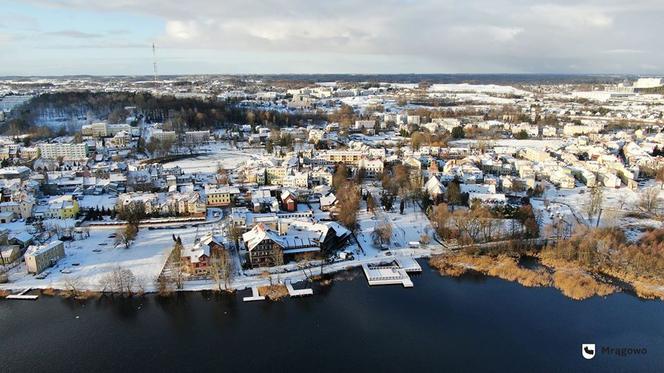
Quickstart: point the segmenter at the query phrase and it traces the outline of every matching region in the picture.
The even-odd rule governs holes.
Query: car
[[[43,271],[45,272],[41,272],[41,273],[36,275],[35,278],[40,279],[44,279],[51,273],[47,271]]]

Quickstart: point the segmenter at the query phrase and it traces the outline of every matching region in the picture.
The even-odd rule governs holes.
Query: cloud
[[[61,37],[77,39],[83,39],[100,38],[104,36],[100,34],[84,32],[76,30],[70,30],[63,30],[43,33],[44,35]]]
[[[544,5],[537,5],[530,8],[532,17],[541,22],[545,22],[550,25],[568,29],[580,31],[587,28],[606,28],[611,26],[614,20],[612,16],[608,14],[608,9],[598,6],[576,5],[562,5],[546,4]]]
[[[188,41],[198,36],[198,24],[194,21],[187,21],[171,20],[166,23],[166,35],[173,40],[177,40]]]
[[[7,33],[0,33],[0,46],[8,44],[13,41],[13,36]]]
[[[662,52],[654,48],[664,30],[664,2],[660,0],[483,0],[385,0],[369,1],[347,0],[324,1],[310,0],[190,0],[185,3],[181,0],[27,0],[32,4],[74,12],[88,12],[103,17],[109,13],[162,20],[163,28],[156,39],[159,49],[181,52],[193,56],[223,55],[227,62],[242,54],[251,54],[267,60],[286,53],[294,58],[287,63],[273,60],[274,72],[298,67],[296,55],[300,57],[300,69],[310,71],[329,66],[319,62],[325,58],[342,58],[351,68],[356,60],[356,70],[369,71],[374,63],[389,68],[389,61],[394,60],[393,72],[426,69],[430,72],[604,72],[639,70],[644,64],[637,59],[647,60],[664,71]],[[110,32],[84,33],[66,29],[60,36],[73,39],[121,36]],[[127,40],[115,40],[118,45]]]
[[[614,49],[602,51],[602,53],[609,54],[640,54],[647,53],[647,52],[643,50],[624,48],[626,49]]]

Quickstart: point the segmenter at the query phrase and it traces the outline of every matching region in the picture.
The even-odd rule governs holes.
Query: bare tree
[[[655,187],[649,187],[642,190],[640,194],[639,206],[643,209],[649,213],[654,213],[658,209],[660,202],[658,197],[660,190]]]
[[[350,229],[355,230],[357,223],[357,216],[360,205],[360,194],[357,186],[353,182],[347,181],[341,185],[337,191],[338,209],[337,218],[340,223]]]
[[[239,242],[242,236],[243,232],[241,228],[237,226],[233,225],[229,228],[229,235],[231,239],[235,245],[236,248],[239,248]]]
[[[184,281],[184,272],[182,256],[182,251],[183,247],[182,242],[180,237],[176,237],[174,247],[171,253],[170,268],[171,275],[177,289],[182,289]]]
[[[233,276],[233,269],[232,258],[227,249],[220,250],[218,255],[214,255],[211,259],[210,264],[210,269],[211,275],[217,285],[219,291],[222,291],[222,284],[224,289],[229,290]]]
[[[131,270],[118,266],[111,272],[102,277],[100,283],[103,292],[108,292],[125,295],[133,295],[137,287],[137,279]]]
[[[388,244],[390,243],[393,229],[392,228],[392,224],[388,220],[384,220],[378,223],[377,223],[372,234],[372,237],[375,244],[379,245]]]
[[[588,198],[588,202],[586,206],[586,211],[588,215],[589,219],[591,219],[598,214],[603,207],[604,202],[603,187],[598,184],[591,188],[590,187],[590,192]]]
[[[116,247],[121,245],[128,249],[137,236],[138,229],[133,225],[128,224],[123,228],[116,232],[115,243]]]
[[[162,273],[154,279],[155,284],[159,295],[164,296],[172,294],[175,290],[175,286],[174,282],[171,277]]]
[[[64,277],[64,282],[65,288],[70,295],[71,296],[77,298],[80,294],[80,286],[81,282],[79,277],[65,276]]]
[[[619,209],[622,210],[627,202],[627,193],[619,193],[617,197],[617,201],[619,205]]]

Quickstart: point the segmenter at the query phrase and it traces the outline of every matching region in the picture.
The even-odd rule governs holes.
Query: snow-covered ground
[[[505,94],[526,95],[530,95],[530,93],[510,86],[489,84],[484,85],[480,84],[471,84],[464,83],[460,84],[434,84],[430,86],[429,91],[432,92],[478,92],[494,94]]]
[[[131,270],[141,284],[148,290],[154,287],[154,281],[161,271],[173,246],[172,235],[180,236],[185,245],[192,245],[196,235],[203,235],[206,231],[216,228],[212,225],[199,228],[193,227],[182,229],[176,228],[156,229],[152,230],[143,228],[139,232],[136,240],[130,248],[126,250],[123,246],[115,247],[112,235],[117,230],[108,228],[95,228],[91,229],[89,238],[65,242],[65,249],[66,257],[60,260],[54,267],[47,269],[49,275],[44,279],[38,279],[31,274],[27,274],[24,263],[12,269],[9,276],[10,283],[1,285],[2,288],[18,289],[27,288],[67,288],[67,281],[74,281],[82,289],[99,290],[101,281],[103,277],[118,267]]]
[[[196,157],[188,158],[165,163],[163,167],[168,168],[178,166],[186,173],[204,172],[213,173],[217,171],[219,165],[226,169],[235,169],[241,164],[258,156],[259,155],[253,153],[251,149],[239,150],[230,149],[227,144],[217,143],[206,145],[202,152],[207,150],[207,153]]]
[[[530,148],[539,150],[543,150],[546,148],[557,148],[564,144],[570,140],[556,139],[547,139],[543,140],[531,139],[525,139],[521,140],[517,139],[500,139],[496,140],[491,140],[490,143],[495,146],[500,146],[520,148]],[[461,140],[456,140],[449,142],[450,146],[458,146],[456,147],[467,146],[470,144],[475,144],[479,141],[472,139],[463,139]]]
[[[381,255],[381,248],[374,244],[372,233],[377,225],[386,220],[392,225],[392,234],[391,241],[389,245],[390,250],[407,248],[410,242],[419,242],[423,234],[427,234],[431,238],[433,235],[433,229],[428,218],[421,210],[419,206],[415,204],[408,204],[404,210],[403,216],[399,212],[399,206],[400,202],[398,198],[394,203],[392,211],[387,212],[380,207],[375,215],[366,211],[366,203],[362,200],[361,209],[358,215],[358,220],[359,228],[356,234],[357,239],[363,250],[363,256],[366,257]],[[363,186],[368,189],[373,195],[376,202],[379,203],[379,188],[367,184]]]
[[[602,212],[600,217],[599,226],[617,226],[625,229],[629,239],[638,239],[643,228],[650,227],[656,228],[664,226],[662,222],[652,219],[635,218],[627,216],[630,212],[639,213],[640,192],[625,187],[617,188],[609,188],[603,187],[603,195]],[[587,211],[590,200],[590,194],[586,187],[582,186],[571,189],[557,189],[549,185],[542,199],[533,199],[531,203],[535,209],[540,211],[542,219],[542,227],[551,223],[551,214],[557,217],[558,211],[570,224],[581,224],[593,226],[597,226],[597,217],[589,218]],[[551,212],[545,209],[543,199],[549,202]],[[660,190],[659,199],[664,201],[664,190]],[[644,187],[655,186],[652,182]]]
[[[92,209],[98,208],[100,209],[104,208],[108,210],[114,208],[118,197],[108,194],[103,194],[101,195],[86,195],[79,197],[78,201],[80,208],[85,209],[91,208]]]

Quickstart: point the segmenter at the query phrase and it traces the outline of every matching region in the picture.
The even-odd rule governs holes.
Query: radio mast
[[[154,83],[155,88],[157,85],[157,66],[156,49],[154,41],[152,44],[153,63]]]

